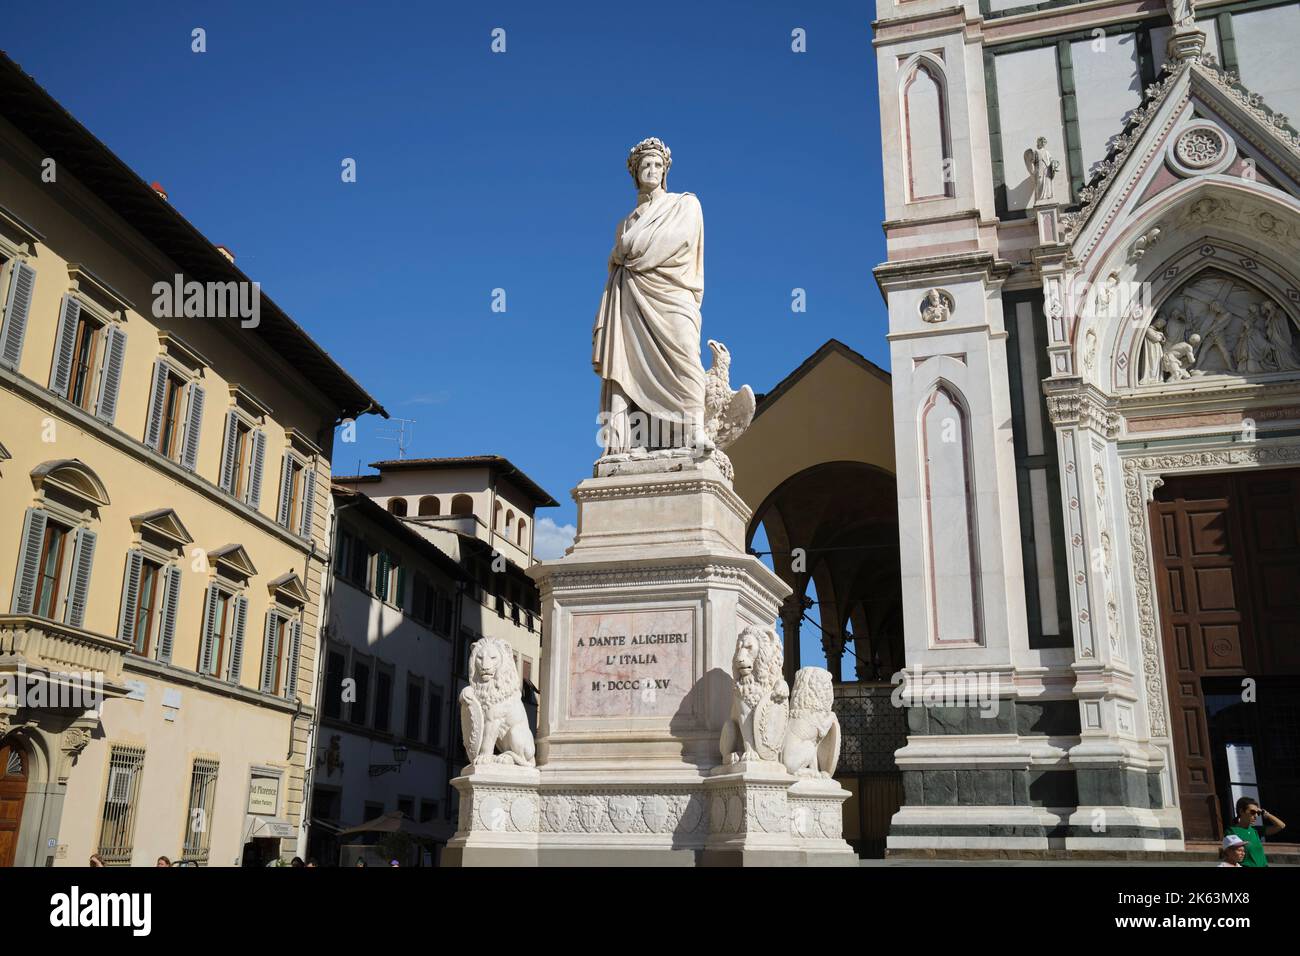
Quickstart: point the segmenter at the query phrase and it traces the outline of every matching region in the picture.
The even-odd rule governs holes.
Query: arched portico
[[[819,599],[823,647],[829,669],[838,679],[847,642],[853,641],[854,672],[858,680],[877,680],[888,677],[903,664],[902,623],[899,571],[896,487],[892,474],[864,462],[836,461],[810,466],[782,482],[755,510],[746,536],[749,545],[761,524],[767,534],[774,569],[794,590],[792,605],[800,610],[811,579]],[[801,664],[799,648],[799,614],[784,619],[786,667],[790,677]]]

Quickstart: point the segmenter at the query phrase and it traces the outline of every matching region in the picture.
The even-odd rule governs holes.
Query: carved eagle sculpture
[[[749,385],[742,386],[740,390],[732,391],[729,382],[730,352],[723,343],[708,339],[708,345],[712,353],[712,365],[706,374],[705,397],[705,429],[708,436],[720,450],[728,447],[747,429],[754,415],[756,403],[754,394]]]

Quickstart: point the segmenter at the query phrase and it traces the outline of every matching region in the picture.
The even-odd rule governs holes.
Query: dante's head
[[[666,186],[666,177],[672,163],[671,150],[658,138],[650,137],[637,144],[629,153],[627,164],[629,172],[637,186],[638,190],[649,191],[661,186]]]

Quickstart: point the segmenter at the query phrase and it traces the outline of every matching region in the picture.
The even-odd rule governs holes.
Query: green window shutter
[[[263,430],[259,429],[252,434],[252,446],[250,472],[247,503],[254,509],[258,509],[260,505],[261,489],[265,458],[266,437]]]
[[[14,614],[30,614],[33,607],[36,583],[48,516],[42,509],[30,508],[26,513],[23,526],[21,550],[19,554],[19,563],[11,609]]]
[[[278,632],[277,626],[278,616],[275,611],[269,611],[266,616],[264,627],[262,673],[260,685],[260,690],[265,693],[271,693],[275,690],[273,685],[276,659],[278,651],[275,645]]]
[[[201,636],[199,667],[200,673],[211,675],[215,668],[215,641],[216,617],[218,598],[218,592],[215,586],[209,585],[205,597],[205,608]]]
[[[399,565],[397,569],[396,601],[395,602],[399,608],[406,608],[405,600],[407,581],[407,572],[404,566]]]
[[[205,397],[204,389],[196,383],[191,382],[187,387],[187,409],[181,461],[182,466],[192,471],[196,469]]]
[[[71,370],[81,307],[80,302],[72,295],[63,295],[56,335],[49,389],[64,398],[68,396]]]
[[[293,620],[290,626],[291,641],[286,658],[286,682],[285,697],[294,698],[297,694],[299,661],[301,649],[302,622],[298,620]]]
[[[67,623],[75,627],[83,626],[85,611],[89,595],[90,579],[97,539],[96,533],[83,527],[76,532],[72,566],[72,572],[65,619]]]
[[[167,377],[167,368],[162,359],[155,360],[150,389],[150,401],[145,436],[145,444],[153,450],[157,450],[159,444],[166,393]]]
[[[311,539],[315,506],[315,471],[309,467],[305,471],[304,479],[302,525],[299,534],[304,538]]]
[[[115,326],[110,326],[106,332],[105,353],[101,371],[99,394],[97,398],[95,415],[100,420],[109,425],[114,423],[124,364],[126,340],[127,334]]]
[[[239,684],[242,668],[242,661],[248,602],[246,597],[240,595],[235,598],[234,603],[235,618],[232,632],[229,673],[227,679],[232,683]]]
[[[182,576],[181,568],[170,564],[164,571],[165,590],[162,607],[163,611],[160,628],[157,657],[160,662],[171,663],[176,623],[178,614]]]
[[[16,370],[19,363],[34,289],[35,270],[23,262],[15,261],[11,267],[3,323],[0,327],[0,365]]]
[[[219,476],[219,488],[228,493],[233,493],[235,485],[235,463],[238,441],[238,416],[235,411],[229,410],[226,415],[224,438],[221,466]]]
[[[128,643],[139,652],[139,648],[136,643],[136,619],[139,602],[139,595],[143,558],[142,552],[138,550],[130,550],[127,554],[122,594],[118,633],[119,639]]]
[[[281,486],[279,508],[276,522],[287,529],[289,524],[293,477],[293,460],[291,454],[286,451],[282,459]]]
[[[386,600],[388,592],[388,582],[390,565],[388,553],[380,551],[377,556],[376,567],[375,595],[382,600]]]

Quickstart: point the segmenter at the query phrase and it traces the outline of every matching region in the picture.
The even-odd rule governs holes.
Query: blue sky
[[[879,137],[869,3],[696,2],[612,3],[180,2],[132,2],[129,17],[117,5],[85,1],[60,3],[56,26],[43,5],[7,9],[3,48],[144,179],[162,181],[173,204],[213,241],[231,247],[241,266],[397,417],[416,419],[409,456],[497,453],[511,458],[562,503],[543,515],[564,526],[575,519],[569,492],[594,461],[599,382],[590,369],[590,334],[615,224],[635,203],[626,150],[645,136],[661,136],[675,153],[668,188],[698,194],[705,214],[704,336],[725,340],[733,355],[732,381],[767,391],[829,337],[837,337],[887,368],[886,317],[870,268],[884,258]],[[355,445],[338,444],[333,465],[340,474],[397,452],[382,422],[362,420]],[[207,53],[191,52],[191,30],[206,30]],[[791,52],[793,29],[806,30],[807,53]],[[343,159],[356,159],[357,182],[341,182]],[[492,29],[505,29],[506,53],[491,52]],[[790,310],[794,288],[806,289],[807,312]],[[491,312],[493,289],[505,289],[507,312]]]

